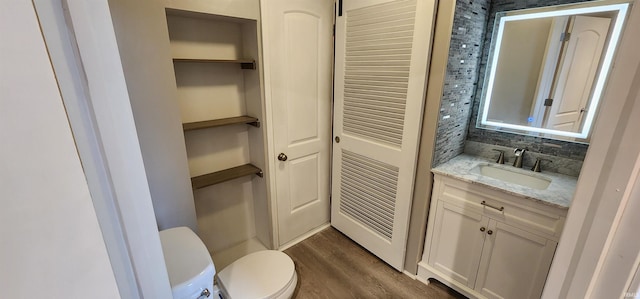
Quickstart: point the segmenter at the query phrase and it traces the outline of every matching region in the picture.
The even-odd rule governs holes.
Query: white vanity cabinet
[[[423,257],[419,265],[418,277],[423,280],[433,278],[455,289],[469,297],[486,298],[539,298],[541,294],[564,222],[566,215],[566,208],[558,207],[492,189],[436,173]]]

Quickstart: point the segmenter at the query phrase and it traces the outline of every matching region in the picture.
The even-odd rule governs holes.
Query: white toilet
[[[219,272],[217,276],[217,286],[214,286],[215,267],[204,244],[192,230],[186,227],[179,227],[161,231],[160,236],[166,264],[174,299],[203,299],[208,298],[217,299],[240,298],[244,299],[259,298],[291,298],[297,284],[297,275],[295,271],[294,264],[290,257],[280,251],[266,250],[253,253],[239,259]]]

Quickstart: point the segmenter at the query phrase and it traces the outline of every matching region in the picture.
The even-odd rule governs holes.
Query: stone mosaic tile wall
[[[439,165],[462,153],[467,140],[475,142],[474,149],[485,145],[489,147],[528,148],[530,153],[536,153],[576,160],[579,165],[584,158],[589,145],[480,129],[475,127],[486,67],[488,51],[491,41],[491,36],[496,12],[590,1],[591,0],[486,0],[476,1],[462,0],[457,1],[446,77],[440,110],[433,166]]]
[[[477,115],[482,91],[482,86],[478,86],[473,103],[468,129],[467,140],[481,143],[491,147],[495,145],[511,148],[528,148],[531,153],[537,153],[576,160],[581,163],[585,157],[588,145],[535,137],[494,131],[481,129],[476,128]],[[488,20],[488,27],[493,28],[496,13],[502,11],[541,7],[545,6],[585,2],[585,0],[538,0],[534,1],[530,0],[523,1],[507,0],[492,0]],[[484,51],[479,67],[479,76],[478,81],[480,85],[484,82],[488,51]],[[484,45],[484,49],[489,49],[491,41],[491,29],[485,33]]]
[[[489,0],[461,0],[456,2],[452,35],[446,76],[441,103],[434,156],[434,166],[441,164],[462,153],[464,149],[465,140],[471,112],[471,108],[476,90],[476,85],[478,81],[478,69],[480,63],[487,19],[489,14]]]

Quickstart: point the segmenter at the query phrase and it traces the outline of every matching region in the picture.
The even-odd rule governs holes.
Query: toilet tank
[[[192,230],[186,227],[178,227],[161,231],[159,233],[173,296],[174,299],[193,299],[197,298],[206,290],[213,293],[213,281],[216,270],[209,253],[202,241]]]

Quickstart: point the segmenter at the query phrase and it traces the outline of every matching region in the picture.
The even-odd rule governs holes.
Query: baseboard
[[[331,224],[330,223],[326,223],[314,229],[287,243],[286,243],[278,248],[279,251],[283,251],[291,247],[323,230],[331,226]]]
[[[403,270],[402,273],[414,280],[418,279],[417,278],[417,275],[414,274],[407,271],[408,270]]]

